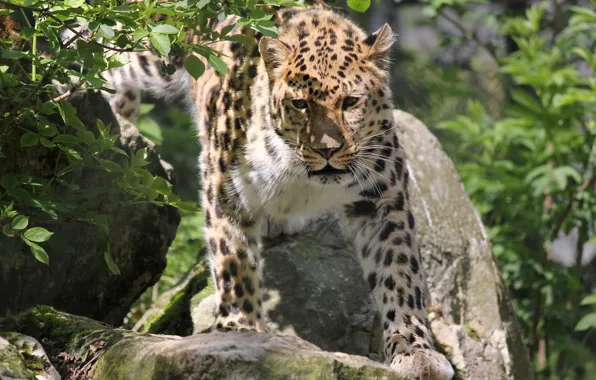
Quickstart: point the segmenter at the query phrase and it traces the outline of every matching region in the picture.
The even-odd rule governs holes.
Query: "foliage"
[[[596,1],[588,4],[572,7],[566,12],[548,6],[549,2],[532,5],[523,17],[503,15],[492,25],[500,25],[498,32],[514,41],[515,48],[501,57],[492,46],[483,46],[497,65],[509,97],[503,105],[504,117],[493,117],[480,101],[469,101],[466,113],[439,124],[444,140],[458,140],[457,148],[449,152],[456,162],[467,190],[485,223],[506,281],[514,295],[518,316],[523,326],[526,340],[534,359],[538,378],[579,379],[595,368],[596,358],[589,348],[585,335],[573,332],[596,327],[594,312],[585,315],[581,305],[594,303],[594,295],[581,300],[589,285],[584,283],[580,253],[574,257],[576,267],[566,268],[551,260],[552,241],[577,227],[579,238],[576,251],[580,252],[596,229],[596,198],[593,193],[596,182],[596,58],[592,43],[596,35]],[[472,13],[471,2],[464,0],[441,0],[432,3],[429,14],[447,18],[461,31],[460,38],[480,44],[478,37],[460,22],[466,13]],[[566,24],[558,29],[551,29],[555,19]],[[481,18],[495,18],[494,14],[480,13]]]
[[[219,33],[206,26],[208,19],[233,15],[240,16],[237,25],[244,25],[269,36],[276,36],[277,31],[271,19],[272,15],[264,5],[297,5],[294,1],[279,0],[257,1],[235,1],[183,0],[178,2],[140,1],[129,2],[112,0],[94,1],[91,5],[83,0],[1,0],[0,16],[6,21],[5,15],[20,19],[23,26],[16,34],[7,27],[13,24],[8,22],[3,29],[0,42],[0,113],[2,121],[0,140],[0,161],[10,159],[3,154],[16,139],[22,152],[38,148],[55,154],[57,162],[66,160],[65,167],[59,167],[48,177],[36,176],[16,168],[0,171],[0,226],[6,238],[19,238],[28,245],[36,258],[47,265],[50,259],[41,244],[52,237],[52,233],[46,229],[48,223],[58,223],[64,220],[84,221],[98,226],[103,233],[109,234],[104,193],[111,193],[113,189],[92,189],[70,181],[68,174],[82,170],[92,170],[108,175],[117,186],[117,194],[111,194],[112,208],[143,203],[172,206],[187,210],[197,210],[194,205],[180,198],[165,179],[152,175],[147,169],[147,151],[126,152],[116,146],[118,136],[111,134],[111,127],[98,120],[96,130],[87,129],[67,99],[79,87],[109,91],[101,72],[124,65],[119,56],[125,52],[151,50],[161,55],[186,56],[184,67],[196,78],[204,72],[204,62],[189,53],[193,52],[202,57],[221,74],[228,69],[210,44],[222,39],[249,44],[244,35],[232,34],[229,26]],[[55,96],[53,81],[72,84],[70,90]],[[118,269],[111,258],[108,245],[104,260],[112,272],[118,273]],[[185,39],[187,31],[192,31],[199,41],[190,45]],[[171,64],[163,68],[171,74],[175,69]],[[28,223],[35,227],[26,230]]]
[[[176,105],[165,107],[155,106],[152,99],[147,99],[147,103],[141,104],[141,116],[137,122],[137,126],[143,134],[154,142],[160,150],[160,155],[175,168],[176,178],[174,189],[182,198],[191,202],[196,202],[198,190],[197,181],[197,160],[199,149],[194,132],[194,128],[188,115]],[[195,212],[184,212],[174,240],[169,248],[167,257],[168,261],[167,266],[159,281],[142,295],[133,306],[124,321],[123,327],[132,329],[136,327],[138,331],[143,331],[144,314],[162,294],[178,284],[198,261],[201,250],[204,246],[203,231],[203,215],[201,211]]]

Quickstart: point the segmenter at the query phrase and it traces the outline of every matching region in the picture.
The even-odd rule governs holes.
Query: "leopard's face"
[[[272,121],[276,132],[295,153],[296,163],[304,168],[310,181],[322,184],[349,184],[355,175],[366,176],[366,171],[371,170],[369,163],[374,162],[373,151],[390,126],[392,108],[386,63],[386,54],[393,40],[390,28],[386,25],[370,37],[352,24],[346,25],[346,20],[339,20],[330,12],[328,20],[325,14],[304,12],[290,21],[283,32],[283,40],[262,39],[259,46],[269,75]],[[314,31],[305,32],[309,24]]]

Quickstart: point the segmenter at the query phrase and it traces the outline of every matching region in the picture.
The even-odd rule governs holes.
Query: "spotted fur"
[[[392,106],[387,55],[395,37],[387,24],[370,36],[345,18],[325,8],[278,13],[279,39],[263,37],[247,29],[236,27],[233,33],[241,33],[257,41],[253,47],[229,42],[216,46],[230,70],[224,77],[209,67],[199,80],[192,83],[192,97],[196,107],[196,122],[202,150],[200,158],[201,194],[212,275],[216,286],[217,312],[216,328],[223,330],[265,330],[261,300],[261,229],[265,218],[282,221],[294,216],[305,216],[325,209],[339,212],[347,236],[352,237],[365,279],[376,299],[383,326],[384,351],[387,363],[402,375],[418,379],[450,379],[454,372],[445,357],[435,351],[425,309],[424,282],[408,188],[409,174],[400,142],[393,129]],[[139,58],[136,72],[144,75],[137,83],[152,81],[142,63],[148,58]],[[217,29],[233,23],[232,19],[211,26]],[[173,79],[153,73],[153,77],[171,83]],[[129,77],[135,76],[130,68]]]

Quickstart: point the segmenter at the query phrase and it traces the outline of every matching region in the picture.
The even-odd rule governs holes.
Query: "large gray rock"
[[[284,380],[288,379],[339,380],[357,379],[366,380],[404,380],[387,367],[363,357],[325,351],[295,336],[258,333],[217,333],[203,334],[186,337],[134,333],[126,330],[108,328],[92,320],[58,312],[48,307],[37,307],[0,322],[0,332],[4,329],[21,332],[43,340],[52,361],[60,370],[64,379],[121,380],[130,379],[155,380],[173,379],[230,380]],[[0,340],[0,360],[2,353],[3,340]],[[0,361],[0,372],[4,364]],[[45,380],[56,380],[49,377]]]
[[[411,178],[410,187],[430,297],[432,329],[440,348],[448,354],[456,367],[459,379],[533,379],[531,366],[505,286],[498,272],[484,228],[465,191],[453,164],[443,151],[438,141],[421,122],[405,112],[395,111],[396,131],[408,155]],[[294,334],[327,350],[336,350],[379,358],[381,329],[375,306],[370,297],[357,260],[333,216],[326,215],[309,226],[303,234],[269,241],[263,254],[265,262],[265,308],[269,331]],[[203,331],[213,324],[214,299],[207,294],[213,289],[205,289],[190,303],[195,332]]]
[[[166,252],[175,235],[180,218],[179,212],[171,207],[160,207],[148,204],[120,207],[117,187],[109,177],[98,170],[78,169],[69,174],[66,181],[90,192],[100,189],[113,191],[101,193],[101,201],[96,209],[82,210],[98,215],[108,215],[109,237],[96,226],[77,219],[81,214],[69,219],[62,218],[59,223],[44,224],[38,219],[31,217],[30,224],[45,227],[55,234],[44,244],[50,259],[49,267],[35,259],[25,244],[19,238],[9,238],[0,233],[0,315],[17,312],[36,304],[47,304],[69,312],[87,316],[116,325],[120,324],[130,307],[146,288],[157,282],[166,264]],[[128,152],[148,148],[148,168],[151,173],[166,178],[172,175],[169,165],[161,161],[153,144],[142,136],[134,125],[114,115],[106,101],[97,93],[77,93],[68,99],[78,111],[77,115],[89,130],[96,131],[97,119],[101,119],[105,125],[112,124],[112,133],[121,135],[115,146]],[[47,179],[70,163],[58,149],[49,149],[40,145],[25,149],[19,148],[19,134],[14,133],[3,137],[12,141],[5,141],[2,148],[5,157],[0,165],[0,178],[6,173],[19,173]],[[102,257],[109,241],[112,256],[122,275],[111,275]],[[54,182],[54,192],[68,198],[74,196],[71,190]],[[114,153],[111,159],[122,162],[122,157]],[[25,206],[21,203],[14,204],[18,209]]]

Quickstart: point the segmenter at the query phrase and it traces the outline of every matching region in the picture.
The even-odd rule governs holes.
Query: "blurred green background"
[[[487,228],[499,266],[511,293],[538,379],[596,379],[596,237],[596,143],[596,77],[596,22],[595,3],[587,1],[481,1],[453,0],[411,1],[377,0],[364,14],[348,10],[343,1],[333,3],[370,32],[387,22],[399,36],[393,54],[392,84],[395,106],[420,118],[438,137],[457,167],[468,192]],[[158,145],[163,159],[174,166],[176,173],[175,191],[186,200],[197,201],[197,157],[200,149],[190,118],[179,106],[156,103],[146,97],[138,125],[143,134]],[[138,301],[124,323],[127,328],[140,327],[138,319],[157,297],[180,280],[195,263],[203,245],[200,213],[187,213],[183,217],[177,236],[168,254],[168,266],[160,281]]]

